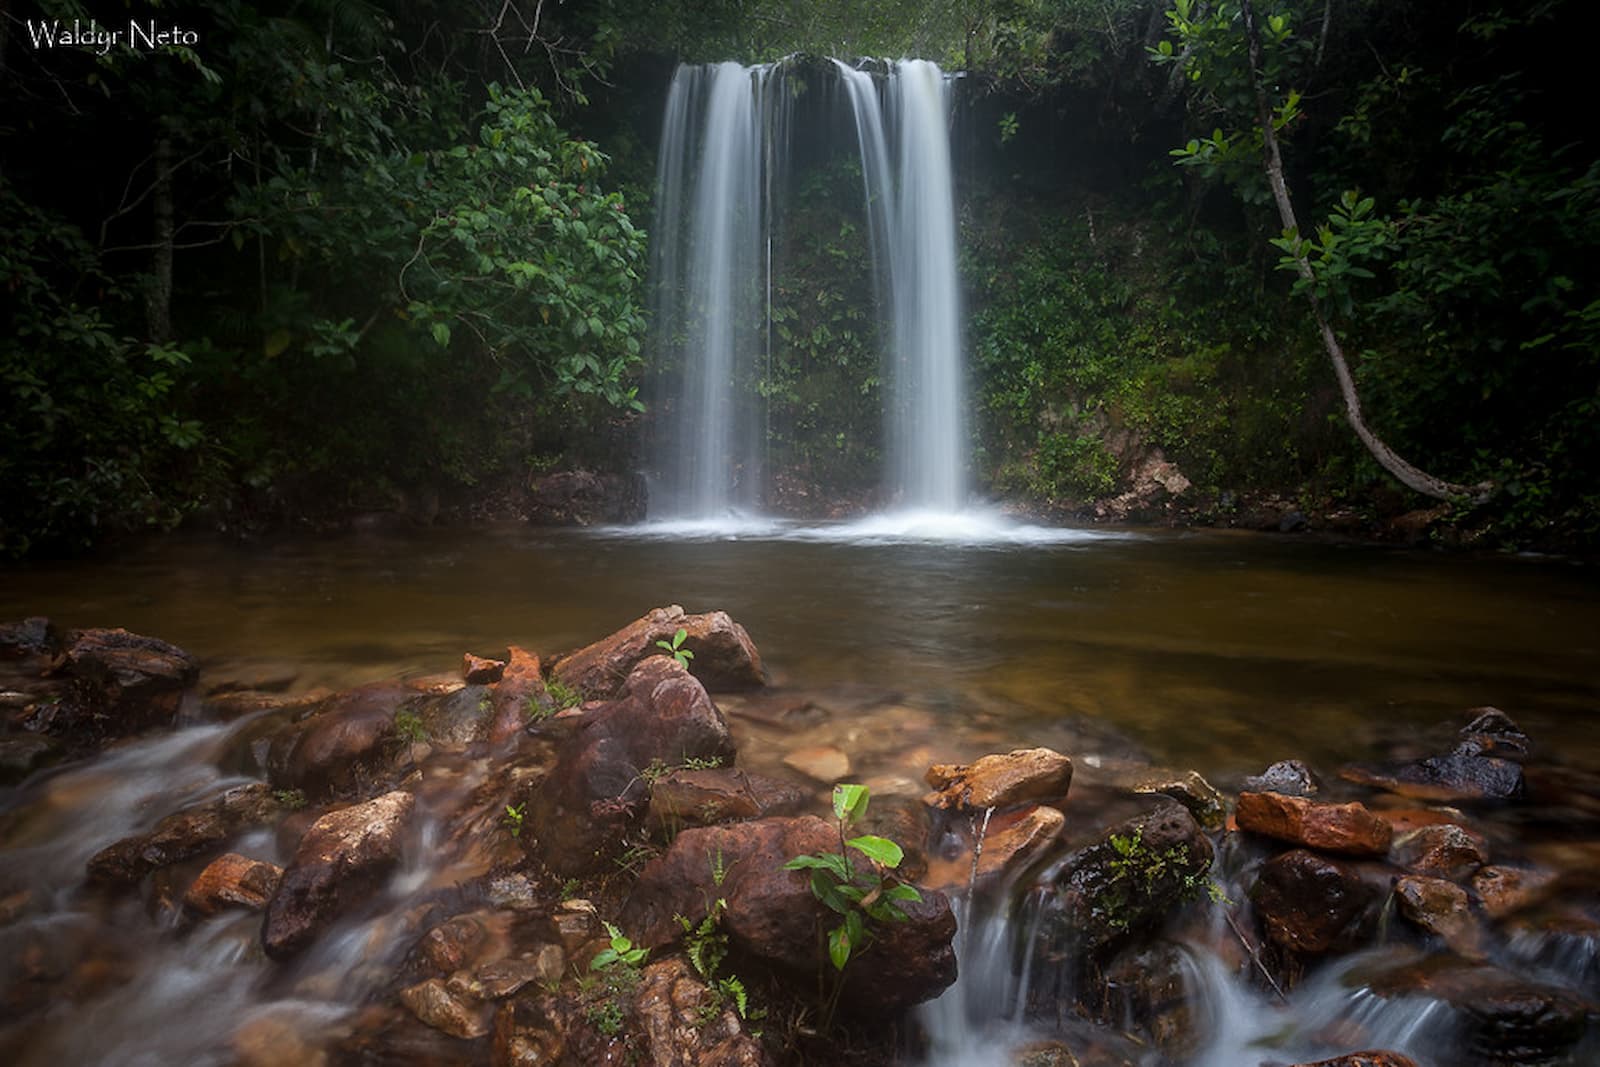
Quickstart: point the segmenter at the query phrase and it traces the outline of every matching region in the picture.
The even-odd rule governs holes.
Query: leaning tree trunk
[[[1367,426],[1351,371],[1341,346],[1313,290],[1308,293],[1319,332],[1333,365],[1345,406],[1347,420],[1363,444],[1380,465],[1404,485],[1420,493],[1441,500],[1463,497],[1482,500],[1495,490],[1492,481],[1469,486],[1448,482],[1417,468],[1396,453]],[[1298,234],[1299,228],[1284,177],[1281,155],[1261,74],[1261,44],[1251,0],[1242,0],[1241,7],[1248,43],[1252,82],[1257,104],[1257,120],[1263,136],[1264,167],[1284,230]],[[1302,251],[1294,254],[1298,272],[1309,284],[1315,281],[1314,269]]]

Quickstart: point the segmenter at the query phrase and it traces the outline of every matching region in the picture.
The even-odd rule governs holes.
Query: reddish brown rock
[[[269,786],[263,782],[232,788],[216,798],[165,817],[149,832],[120,840],[96,853],[87,863],[90,880],[99,884],[124,885],[137,883],[152,871],[199,855],[219,845],[244,828],[264,824],[282,812]]]
[[[727,1003],[718,1004],[711,991],[682,958],[674,957],[646,964],[633,1000],[634,1018],[638,1021],[647,1049],[645,1062],[662,1067],[766,1067],[772,1062],[761,1043],[746,1032],[736,1011]]]
[[[611,699],[620,695],[632,670],[645,658],[664,654],[657,641],[671,642],[679,628],[687,631],[683,647],[694,654],[688,670],[707,687],[715,691],[754,688],[766,684],[761,658],[745,629],[721,611],[688,616],[679,605],[656,609],[613,634],[557,661],[551,673],[590,699]]]
[[[472,915],[457,915],[430,929],[421,939],[420,948],[422,956],[433,969],[446,975],[465,968],[487,939],[487,933],[482,922]]]
[[[1381,893],[1351,865],[1301,848],[1270,859],[1263,865],[1251,895],[1269,938],[1280,947],[1301,955],[1315,955],[1352,948],[1362,944],[1376,925]]]
[[[1059,802],[1066,797],[1072,779],[1073,767],[1069,757],[1045,748],[1036,748],[983,756],[970,765],[934,765],[928,769],[925,780],[933,790],[924,800],[930,806],[947,809],[965,808],[982,809],[1034,802],[1041,803]]]
[[[1373,1050],[1347,1054],[1315,1062],[1296,1065],[1296,1067],[1418,1067],[1414,1060],[1397,1052],[1378,1050]]]
[[[197,680],[199,664],[190,654],[168,642],[118,629],[90,629],[70,631],[51,669],[70,676],[73,697],[65,715],[51,718],[52,732],[70,731],[96,737],[120,737],[173,723],[184,691]]]
[[[400,991],[400,1001],[425,1025],[457,1038],[472,1039],[488,1034],[491,1026],[490,1011],[476,1002],[451,990],[442,979],[433,978]]]
[[[481,657],[468,653],[463,654],[462,678],[466,683],[474,685],[488,685],[500,682],[507,667],[507,661]]]
[[[199,916],[209,916],[230,907],[243,907],[253,911],[264,908],[277,888],[282,875],[282,869],[272,864],[248,858],[236,853],[228,853],[218,858],[205,868],[190,887],[184,897],[184,909]]]
[[[1487,866],[1478,870],[1472,879],[1472,889],[1478,895],[1485,913],[1495,919],[1501,919],[1542,901],[1555,881],[1555,873],[1545,870],[1516,868],[1501,866]]]
[[[731,820],[794,813],[809,801],[800,789],[776,779],[731,768],[715,768],[699,770],[675,770],[656,780],[650,787],[648,818],[651,826],[661,828],[707,825]]]
[[[1420,928],[1439,937],[1458,954],[1468,958],[1481,958],[1483,954],[1481,926],[1471,911],[1467,891],[1452,882],[1437,878],[1409,874],[1398,880],[1394,891],[1400,913]]]
[[[1456,824],[1442,823],[1417,829],[1396,837],[1389,852],[1389,861],[1413,873],[1460,882],[1468,878],[1487,862],[1486,841]]]
[[[1391,842],[1391,829],[1360,803],[1336,805],[1315,802],[1305,798],[1276,793],[1246,793],[1240,794],[1235,816],[1239,828],[1294,844],[1323,851],[1356,856],[1383,856]]]
[[[380,886],[399,863],[403,837],[415,803],[412,794],[396,790],[369,801],[323,815],[307,831],[268,906],[261,942],[269,956],[280,960],[305,948],[334,918],[359,904]]]
[[[394,717],[415,694],[400,683],[377,683],[336,695],[314,714],[273,737],[267,763],[274,786],[300,789],[314,799],[354,790],[368,782],[384,778],[399,749]]]
[[[994,814],[984,832],[975,873],[973,865],[973,846],[970,840],[953,855],[944,855],[931,862],[922,884],[948,892],[964,892],[974,880],[981,885],[988,885],[1031,863],[1059,837],[1065,825],[1065,816],[1058,810],[1049,806],[1031,805]]]
[[[653,656],[640,662],[629,676],[622,698],[586,710],[577,728],[560,743],[555,766],[531,804],[530,820],[536,833],[527,842],[552,869],[563,875],[578,875],[603,865],[625,831],[643,818],[648,800],[647,768],[680,766],[692,759],[731,765],[735,751],[727,725],[700,682],[671,657]]]
[[[833,924],[832,915],[817,901],[803,872],[783,869],[793,856],[838,850],[838,827],[814,816],[775,819],[683,830],[664,854],[645,866],[623,910],[619,924],[636,941],[656,949],[682,937],[679,915],[696,924],[705,916],[709,900],[725,900],[721,923],[735,951],[766,961],[807,989],[814,983],[819,959],[819,931]],[[956,923],[944,893],[928,890],[919,902],[905,902],[906,922],[879,924],[879,939],[851,963],[845,1005],[856,1012],[893,1012],[933,997],[955,980],[955,961],[951,943]]]
[[[530,707],[548,708],[553,704],[545,687],[541,662],[538,656],[518,646],[511,646],[509,650],[510,661],[505,667],[492,695],[493,717],[489,735],[490,743],[498,745],[521,732],[530,720]]]
[[[561,947],[553,944],[543,944],[517,957],[497,960],[480,966],[474,974],[474,980],[489,999],[502,999],[513,995],[531,983],[559,982],[566,974],[566,957]]]

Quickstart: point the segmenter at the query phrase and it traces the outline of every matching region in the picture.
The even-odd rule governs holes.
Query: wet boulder
[[[152,830],[117,841],[94,854],[87,863],[90,882],[106,885],[129,885],[137,883],[154,870],[200,855],[218,846],[245,828],[266,824],[282,814],[282,808],[267,783],[254,783],[230,789],[213,799],[189,807],[162,818]]]
[[[1473,1059],[1495,1064],[1541,1064],[1559,1060],[1584,1037],[1591,1007],[1569,991],[1508,972],[1489,964],[1448,956],[1430,956],[1364,976],[1369,990],[1381,998],[1426,997],[1445,1002],[1458,1012],[1460,1052],[1451,1062]]]
[[[1073,765],[1069,757],[1044,747],[983,756],[970,765],[936,764],[928,769],[925,779],[932,790],[924,800],[931,807],[946,809],[974,809],[997,808],[1026,803],[1059,803],[1065,799],[1072,779]]]
[[[153,728],[171,725],[175,719],[185,690],[197,680],[198,664],[194,657],[171,643],[118,628],[74,630],[67,635],[51,670],[70,679],[71,697],[49,723],[51,732],[68,732],[100,738],[128,736]]]
[[[1441,823],[1412,830],[1395,838],[1389,853],[1390,863],[1416,874],[1464,882],[1488,861],[1487,846],[1483,838],[1456,824]]]
[[[1194,972],[1183,947],[1164,940],[1148,944],[1134,943],[1117,953],[1103,971],[1103,982],[1090,986],[1102,1000],[1089,1006],[1102,1023],[1143,1036],[1167,1058],[1181,1062],[1190,1058],[1204,1035],[1198,1028],[1196,991],[1190,988],[1189,976]]]
[[[1271,792],[1257,793],[1246,792],[1239,795],[1235,817],[1239,828],[1293,844],[1322,851],[1357,856],[1381,856],[1387,853],[1393,836],[1389,824],[1378,818],[1360,803],[1338,804],[1319,803],[1306,798]]]
[[[1414,1060],[1397,1052],[1381,1050],[1369,1050],[1342,1055],[1310,1063],[1299,1064],[1294,1067],[1418,1067]]]
[[[363,803],[328,813],[317,820],[304,835],[269,904],[261,939],[268,956],[278,959],[289,957],[309,945],[334,918],[358,905],[379,888],[399,864],[404,836],[414,807],[413,795],[395,790]]]
[[[564,875],[578,875],[601,864],[624,830],[642,817],[648,802],[647,769],[680,767],[692,760],[713,764],[731,763],[735,752],[727,724],[699,681],[671,657],[651,656],[636,664],[619,699],[586,710],[579,725],[560,743],[554,768],[532,801],[531,819],[535,831],[528,843],[552,869]]]
[[[1520,799],[1525,793],[1524,773],[1521,764],[1502,758],[1472,754],[1453,753],[1419,760],[1382,764],[1350,764],[1339,769],[1341,777],[1357,783],[1385,789],[1403,796],[1446,802]]]
[[[1473,719],[1459,732],[1460,739],[1454,751],[1460,755],[1486,755],[1519,761],[1527,756],[1531,748],[1531,739],[1509,715],[1495,707],[1481,707],[1472,710]]]
[[[928,870],[920,883],[949,892],[964,892],[971,883],[983,889],[1004,881],[1046,853],[1062,833],[1067,818],[1056,808],[1040,805],[1029,805],[997,813],[977,829],[981,841],[975,842],[971,828],[960,828],[960,832],[947,836],[946,846],[930,859]]]
[[[687,633],[682,647],[693,654],[688,670],[709,689],[716,691],[756,688],[766,684],[761,657],[745,629],[721,611],[689,616],[680,605],[654,609],[628,626],[555,662],[551,674],[589,699],[613,699],[621,694],[633,669],[644,659],[665,654],[656,642],[671,642],[680,628]]]
[[[703,980],[678,956],[651,962],[645,968],[631,1004],[647,1050],[645,1061],[660,1067],[765,1067],[772,1062],[760,1041],[746,1032],[739,1016],[731,1004],[719,1001]]]
[[[530,721],[531,709],[548,709],[553,705],[544,682],[542,665],[539,656],[517,646],[510,646],[509,661],[504,665],[494,686],[491,698],[492,717],[489,732],[490,743],[499,745],[522,732]]]
[[[1226,814],[1224,798],[1204,777],[1194,770],[1179,772],[1153,768],[1133,778],[1129,785],[1129,790],[1137,794],[1166,796],[1183,805],[1204,829],[1213,830],[1222,829]]]
[[[341,793],[358,792],[364,784],[386,778],[403,743],[396,729],[396,715],[416,694],[400,683],[376,683],[333,696],[312,716],[287,726],[274,735],[266,762],[272,782],[279,787],[303,790],[311,798],[321,798]]]
[[[704,918],[710,901],[725,900],[720,922],[734,952],[763,963],[804,991],[813,987],[818,967],[822,966],[820,932],[835,925],[836,916],[816,899],[805,872],[784,869],[784,864],[798,855],[838,852],[838,828],[812,815],[795,818],[778,817],[682,831],[664,854],[647,864],[623,909],[619,924],[637,942],[656,950],[677,941],[684,933],[678,915],[696,925]],[[850,961],[843,1004],[849,1011],[862,1014],[895,1012],[938,995],[955,980],[956,964],[951,942],[956,923],[945,894],[925,889],[921,900],[903,902],[906,922],[872,922],[873,940]]]
[[[282,875],[282,869],[274,865],[232,852],[219,857],[206,867],[187,890],[183,902],[185,910],[194,916],[207,917],[229,908],[240,907],[254,911],[264,908],[276,890]]]
[[[1470,906],[1470,899],[1466,890],[1450,881],[1418,875],[1408,875],[1395,882],[1394,894],[1400,914],[1421,929],[1440,938],[1460,956],[1479,959],[1483,954],[1483,939],[1481,926]]]
[[[1128,937],[1156,928],[1175,907],[1207,895],[1213,851],[1211,843],[1186,809],[1173,801],[1163,801],[1156,809],[1121,823],[1097,842],[1066,856],[1051,889],[1049,935],[1065,952],[1075,949],[1086,958]]]
[[[1485,913],[1494,919],[1501,919],[1539,903],[1545,898],[1556,881],[1554,872],[1541,869],[1517,868],[1505,866],[1484,866],[1473,875],[1471,885],[1478,897]]]
[[[468,685],[489,685],[500,681],[507,667],[507,661],[481,657],[471,653],[463,653],[462,678]]]
[[[450,1036],[468,1040],[484,1036],[491,1031],[491,1011],[465,991],[440,978],[431,978],[402,990],[399,995],[402,1004],[423,1024]]]
[[[732,768],[720,767],[707,769],[676,769],[658,778],[650,785],[648,820],[652,827],[665,829],[709,825],[725,821],[795,813],[809,801],[807,795],[797,787],[777,779]]]
[[[1281,948],[1301,957],[1354,948],[1364,943],[1376,926],[1383,893],[1353,865],[1301,848],[1277,856],[1263,864],[1251,895],[1269,940]]]
[[[20,659],[29,657],[52,656],[59,650],[60,636],[49,618],[36,615],[17,622],[0,623],[0,659]]]
[[[1318,793],[1321,784],[1307,765],[1296,758],[1273,763],[1260,775],[1247,778],[1241,785],[1241,792],[1276,793],[1291,796],[1308,797]]]

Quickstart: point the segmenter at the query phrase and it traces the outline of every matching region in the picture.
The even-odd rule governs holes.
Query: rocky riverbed
[[[159,639],[118,630],[60,630],[43,618],[0,626],[0,857],[0,1051],[8,1062],[663,1064],[913,1063],[945,1056],[951,1030],[985,1044],[993,1062],[1038,1065],[1257,1063],[1388,1067],[1592,1062],[1600,984],[1600,781],[1544,751],[1501,709],[1463,709],[1457,733],[1435,749],[1374,752],[1370,762],[1318,769],[1287,759],[1221,792],[1194,770],[1156,767],[1136,756],[1021,748],[954,763],[915,728],[916,708],[767,684],[760,652],[729,616],[665,607],[575,652],[473,649],[458,674],[299,693],[283,678],[205,679],[194,656]],[[1239,1027],[1206,1010],[1208,973],[1281,1015],[1277,1036],[1220,1060]],[[1326,1019],[1297,1006],[1334,979],[1348,995]],[[838,782],[865,783],[861,804],[840,815]],[[972,942],[977,929],[998,931],[988,964]],[[1005,995],[976,996],[980,979]]]

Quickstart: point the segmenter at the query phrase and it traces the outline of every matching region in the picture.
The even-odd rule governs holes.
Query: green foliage
[[[612,969],[639,969],[648,954],[648,949],[635,945],[614,925],[606,921],[604,925],[609,938],[608,945],[591,960],[590,969],[597,971]]]
[[[679,628],[670,640],[663,639],[655,642],[656,647],[660,648],[673,658],[680,666],[687,668],[694,655],[692,651],[684,647],[684,643],[687,637],[687,631],[683,628]]]
[[[504,813],[501,819],[501,824],[513,838],[520,838],[523,828],[526,811],[526,802],[518,805],[505,805]]]
[[[836,971],[843,971],[849,960],[869,945],[871,936],[869,922],[906,921],[899,902],[921,900],[916,888],[884,874],[900,866],[904,852],[896,842],[872,834],[845,839],[845,829],[865,815],[870,797],[866,786],[855,784],[839,784],[833,790],[833,809],[840,836],[840,851],[799,855],[784,863],[784,870],[808,870],[812,894],[829,909],[843,918],[826,935],[828,957]],[[869,862],[862,866],[851,858],[852,849]]]
[[[408,743],[419,743],[428,741],[430,737],[429,731],[418,713],[410,709],[403,708],[396,712],[393,719],[396,735],[402,740]]]
[[[1109,926],[1122,932],[1128,929],[1136,908],[1167,891],[1176,902],[1189,902],[1205,897],[1215,903],[1228,903],[1221,888],[1205,874],[1194,871],[1187,852],[1178,844],[1159,852],[1144,843],[1140,827],[1132,834],[1111,834],[1108,841],[1114,855],[1106,864],[1109,879],[1097,903]]]
[[[299,789],[274,790],[273,796],[276,803],[285,808],[292,810],[299,810],[307,806],[308,800],[303,790]]]

